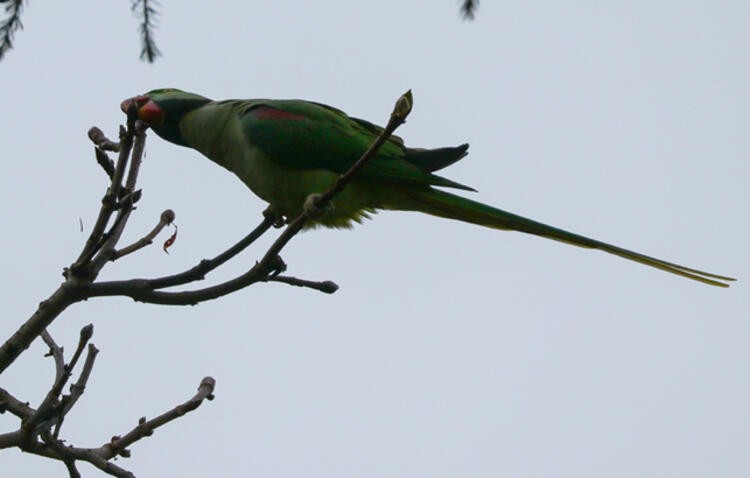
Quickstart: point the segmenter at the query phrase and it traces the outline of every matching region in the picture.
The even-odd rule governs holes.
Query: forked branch
[[[273,227],[282,227],[281,219],[268,208],[260,224],[246,236],[225,251],[182,272],[158,278],[97,282],[98,275],[108,263],[134,253],[151,244],[159,233],[174,220],[174,213],[167,208],[155,227],[140,239],[126,246],[117,247],[141,193],[136,187],[145,144],[147,127],[136,119],[135,105],[127,113],[127,127],[120,127],[119,141],[110,141],[98,128],[92,128],[88,135],[95,145],[96,162],[102,167],[110,181],[94,225],[78,257],[64,272],[65,281],[58,288],[0,348],[0,374],[39,336],[44,340],[55,365],[55,380],[37,409],[0,387],[0,413],[9,412],[20,419],[19,429],[0,435],[0,448],[17,447],[27,452],[59,460],[63,463],[71,477],[80,477],[75,463],[86,461],[114,477],[133,477],[132,473],[112,462],[113,457],[130,457],[129,447],[158,428],[196,409],[206,400],[212,400],[215,381],[209,376],[202,380],[197,393],[189,400],[150,420],[142,418],[132,430],[96,448],[81,448],[64,443],[59,437],[64,419],[83,394],[93,369],[98,350],[90,341],[93,331],[92,324],[83,328],[76,348],[69,362],[65,363],[64,352],[47,331],[51,323],[70,305],[92,297],[125,296],[144,302],[174,305],[194,304],[224,296],[258,282],[277,282],[327,293],[334,293],[339,287],[331,281],[314,281],[283,275],[286,265],[279,254],[295,235],[344,188],[406,118],[412,107],[411,93],[407,92],[397,101],[387,125],[354,165],[323,194],[310,196],[302,213],[292,220],[255,265],[235,278],[212,286],[184,291],[163,290],[205,279],[206,275],[235,257]],[[70,385],[68,394],[62,393],[84,353],[85,359],[77,381]],[[107,152],[117,152],[117,160],[112,162]]]

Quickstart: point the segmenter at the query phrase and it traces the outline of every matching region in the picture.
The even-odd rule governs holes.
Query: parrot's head
[[[172,88],[164,88],[150,91],[145,94],[126,99],[121,104],[121,110],[126,113],[133,107],[137,109],[137,119],[150,126],[158,135],[167,140],[182,145],[186,145],[179,132],[179,124],[184,115],[212,101],[202,96]]]

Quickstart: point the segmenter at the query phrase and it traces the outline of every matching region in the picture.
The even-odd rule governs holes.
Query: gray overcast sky
[[[85,134],[92,124],[113,135],[122,119],[120,100],[156,87],[174,86],[215,98],[296,97],[322,101],[382,125],[395,99],[409,87],[415,92],[415,110],[399,132],[410,145],[431,147],[471,142],[470,155],[445,174],[480,191],[473,198],[577,232],[679,263],[741,278],[729,291],[709,287],[608,255],[516,233],[505,233],[416,214],[385,213],[353,231],[313,231],[296,238],[283,255],[293,276],[335,280],[342,288],[332,296],[276,284],[256,286],[200,307],[161,308],[121,299],[95,300],[72,307],[51,328],[54,337],[71,351],[81,326],[93,321],[100,356],[85,395],[67,421],[62,434],[77,446],[95,446],[191,396],[204,374],[217,378],[216,400],[133,447],[133,458],[117,462],[142,476],[363,477],[750,477],[749,293],[748,204],[750,2],[742,1],[483,1],[475,23],[461,22],[455,0],[215,2],[163,2],[158,44],[165,55],[154,66],[138,62],[136,25],[126,1],[29,2],[15,47],[0,64],[0,134],[5,170],[0,177],[0,204],[4,226],[0,332],[4,340],[61,281],[60,273],[75,257],[93,221],[106,184]],[[157,246],[106,268],[103,279],[157,276],[181,270],[224,249],[258,222],[264,205],[230,174],[191,151],[150,136],[141,178],[144,195],[125,240],[150,230],[165,207],[176,210],[180,237],[168,256]],[[38,342],[0,378],[0,385],[37,405],[50,385],[54,368]],[[0,469],[5,477],[66,476],[63,465],[12,451],[0,452]],[[264,250],[257,246],[210,279],[214,282],[247,269]],[[17,425],[14,419],[0,414],[0,431]],[[86,477],[99,473],[82,465]]]

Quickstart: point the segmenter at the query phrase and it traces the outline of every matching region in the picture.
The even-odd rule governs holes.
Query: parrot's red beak
[[[127,114],[131,107],[137,108],[137,115],[138,119],[149,125],[160,125],[164,120],[164,111],[146,95],[142,95],[124,100],[121,104],[121,110]]]

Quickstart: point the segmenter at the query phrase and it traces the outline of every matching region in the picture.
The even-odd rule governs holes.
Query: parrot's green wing
[[[366,121],[350,117],[341,111],[323,104],[299,100],[252,100],[244,102],[238,109],[241,119],[242,128],[248,142],[259,148],[277,163],[292,170],[309,170],[322,169],[342,174],[350,168],[383,130],[379,127]],[[392,181],[404,184],[451,187],[466,190],[474,190],[469,187],[431,173],[456,161],[466,155],[467,144],[451,148],[427,149],[406,148],[401,138],[392,135],[380,149],[376,156],[369,161],[360,173],[360,177],[380,181]]]

